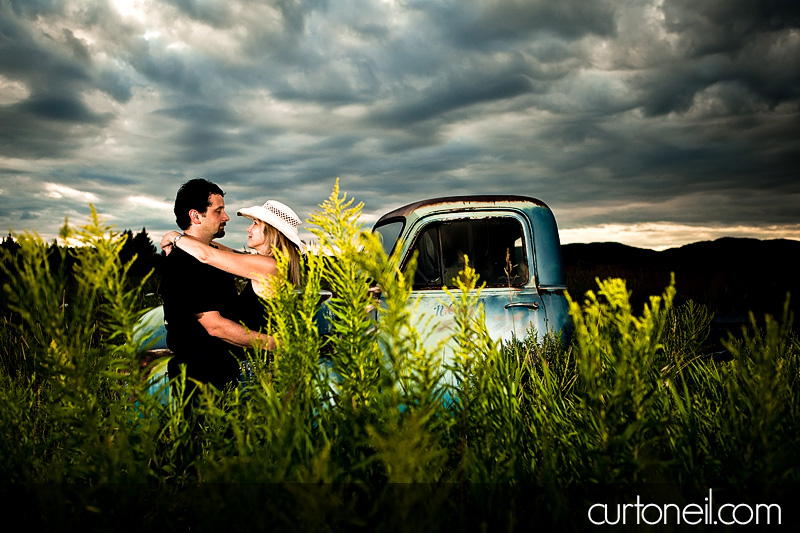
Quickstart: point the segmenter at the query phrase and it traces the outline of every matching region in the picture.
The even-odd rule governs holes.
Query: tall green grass
[[[134,334],[143,284],[131,284],[118,253],[126,238],[93,216],[69,237],[82,245],[62,250],[76,259],[75,276],[50,269],[42,239],[28,234],[17,236],[22,252],[2,258],[7,281],[3,289],[10,311],[2,323],[0,390],[0,476],[5,482],[54,484],[71,495],[56,501],[34,490],[42,523],[58,519],[107,527],[135,515],[138,524],[205,529],[238,522],[281,528],[453,529],[520,528],[536,517],[580,528],[584,516],[571,509],[587,501],[593,488],[611,485],[622,495],[648,484],[703,487],[800,481],[797,463],[800,420],[798,344],[788,314],[727,343],[733,360],[719,363],[701,352],[711,318],[706,308],[690,303],[673,307],[674,285],[651,297],[640,316],[633,312],[624,280],[598,280],[597,289],[569,300],[575,331],[569,344],[556,334],[537,339],[536,332],[503,344],[489,337],[477,299],[481,282],[468,264],[450,296],[455,328],[446,346],[426,347],[427,327],[412,322],[411,278],[358,221],[361,208],[337,187],[309,220],[322,247],[337,250],[336,262],[321,255],[307,257],[301,292],[287,283],[275,287],[275,297],[266,303],[271,333],[281,341],[274,353],[251,352],[252,379],[242,388],[223,393],[202,387],[199,420],[187,420],[183,408],[146,393],[147,375]],[[333,333],[321,338],[314,322],[321,286],[332,289]],[[128,487],[141,482],[131,502],[105,498],[102,489]],[[381,288],[380,306],[369,287]]]

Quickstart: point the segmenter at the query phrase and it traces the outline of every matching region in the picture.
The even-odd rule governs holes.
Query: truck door
[[[453,323],[449,298],[441,287],[445,286],[456,291],[457,280],[467,258],[486,286],[481,290],[480,303],[484,309],[487,327],[493,339],[509,339],[514,335],[521,339],[532,326],[540,335],[546,332],[546,313],[535,282],[529,231],[525,219],[515,213],[475,212],[465,219],[464,214],[442,217],[422,223],[406,256],[407,260],[417,251],[418,257],[414,280],[414,296],[419,298],[418,323],[430,320],[433,333],[428,343],[432,345],[451,334]]]

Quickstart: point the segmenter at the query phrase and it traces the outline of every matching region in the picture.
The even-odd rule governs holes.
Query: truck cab
[[[546,204],[534,198],[510,195],[485,195],[436,198],[411,203],[383,215],[374,225],[373,232],[379,234],[386,252],[390,253],[399,246],[403,270],[413,255],[417,253],[417,265],[413,280],[413,295],[419,299],[418,320],[431,320],[433,331],[427,343],[433,344],[450,335],[452,326],[452,310],[448,304],[449,298],[442,287],[454,289],[466,258],[479,275],[479,283],[486,283],[479,295],[489,333],[496,340],[509,340],[513,337],[522,338],[533,328],[539,340],[549,332],[567,334],[569,325],[568,305],[558,232],[554,216]]]

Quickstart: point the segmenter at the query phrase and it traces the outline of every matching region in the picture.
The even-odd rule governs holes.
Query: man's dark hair
[[[191,223],[189,215],[189,211],[193,209],[197,210],[200,214],[205,214],[210,203],[210,195],[217,194],[224,197],[225,194],[219,186],[209,181],[202,178],[195,178],[184,183],[179,189],[176,195],[174,206],[174,210],[177,226],[183,230],[189,229]]]

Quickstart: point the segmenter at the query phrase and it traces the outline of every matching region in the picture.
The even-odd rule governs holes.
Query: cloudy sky
[[[153,238],[174,227],[171,204],[179,184],[192,177],[205,176],[224,187],[229,211],[272,198],[290,204],[303,219],[329,194],[338,176],[342,190],[364,203],[368,223],[386,211],[417,199],[453,194],[510,193],[538,197],[553,208],[564,242],[614,241],[657,249],[726,236],[800,239],[800,2],[791,0],[0,0],[0,230],[55,236],[65,217],[75,224],[86,222],[90,203],[117,229],[147,229]],[[245,220],[234,216],[224,242],[234,247],[244,243]]]

